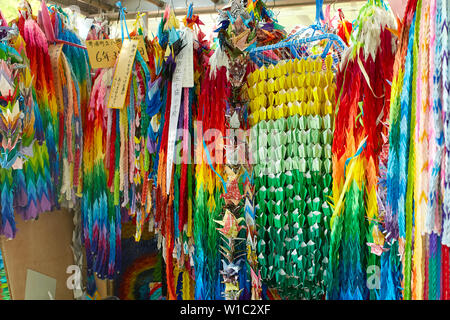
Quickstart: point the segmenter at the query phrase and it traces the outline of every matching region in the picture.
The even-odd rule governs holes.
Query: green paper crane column
[[[271,91],[270,84],[280,82],[280,77],[269,78],[265,71],[274,66],[259,70],[259,84],[264,81],[270,94],[266,94],[265,105],[261,105],[254,113],[268,110],[263,117],[254,114],[254,119],[259,116],[260,120],[253,126],[251,136],[255,138],[251,143],[254,158],[256,163],[254,167],[255,183],[256,222],[258,230],[258,260],[263,280],[272,288],[276,288],[282,298],[291,299],[323,299],[326,289],[326,271],[328,267],[328,259],[331,210],[328,200],[331,195],[331,163],[332,123],[330,103],[333,94],[313,94],[314,90],[324,92],[322,80],[329,85],[330,92],[334,90],[332,73],[326,81],[327,70],[307,69],[305,63],[297,61],[285,63],[294,66],[281,73],[281,79],[298,77],[303,79],[304,88],[298,87],[296,83],[282,81],[280,90]],[[281,107],[271,105],[271,94],[275,95],[274,101],[284,99],[283,85],[288,85],[287,91],[299,96],[299,100],[285,100],[287,112]],[[277,116],[277,111],[269,113],[270,107],[281,111],[285,117]],[[320,80],[315,83],[304,78],[316,77]],[[303,67],[296,68],[295,64],[303,64]],[[303,94],[297,93],[303,89]]]

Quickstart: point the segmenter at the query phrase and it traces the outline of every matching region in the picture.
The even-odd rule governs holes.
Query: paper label
[[[176,65],[172,80],[172,87],[171,106],[168,139],[167,161],[166,180],[166,193],[169,194],[170,188],[172,169],[174,158],[174,152],[178,121],[181,104],[182,88],[187,87],[192,84],[193,88],[193,64],[192,66],[193,58],[193,35],[190,29],[186,28],[183,33],[182,39],[184,47],[176,57]]]
[[[148,62],[149,60],[146,48],[145,43],[144,37],[141,35],[137,35],[139,36],[135,36],[131,37],[131,39],[140,41],[139,42],[138,47],[138,51],[139,51],[144,60],[144,61]],[[115,39],[117,47],[120,48],[121,48],[122,44],[122,40],[120,39]]]
[[[127,93],[129,83],[131,75],[132,69],[136,54],[138,45],[138,40],[133,40],[125,39],[122,46],[119,56],[117,66],[114,73],[112,84],[107,106],[114,109],[122,109],[124,105]]]
[[[184,32],[183,43],[185,46],[183,50],[185,51],[183,58],[183,64],[184,68],[183,77],[183,88],[190,88],[194,87],[194,78],[193,55],[193,32],[190,28],[186,28]]]
[[[109,68],[114,67],[116,61],[120,51],[119,47],[116,45],[116,41],[112,39],[105,39],[103,40],[90,40],[86,41],[86,45],[90,63],[93,69],[102,68]]]

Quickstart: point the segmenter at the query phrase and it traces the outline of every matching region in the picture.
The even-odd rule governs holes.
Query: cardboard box
[[[47,276],[56,279],[56,290],[54,299],[59,300],[70,300],[74,299],[73,291],[67,287],[67,279],[74,273],[66,273],[67,268],[71,265],[75,265],[71,247],[73,228],[73,214],[67,210],[62,210],[41,214],[38,220],[34,221],[23,221],[21,217],[16,216],[16,222],[18,231],[15,239],[9,240],[1,238],[1,247],[12,300],[23,300],[25,297],[27,274],[27,270],[29,269]]]

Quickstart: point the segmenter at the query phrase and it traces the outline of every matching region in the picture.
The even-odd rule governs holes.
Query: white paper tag
[[[183,61],[184,68],[183,79],[183,88],[190,88],[194,87],[194,79],[193,56],[193,36],[194,38],[193,31],[189,28],[184,29],[183,45],[186,46],[183,48],[184,52]]]
[[[168,195],[170,191],[171,177],[172,171],[172,167],[174,160],[174,152],[178,121],[181,104],[182,89],[185,64],[184,66],[186,50],[187,46],[185,46],[176,57],[176,64],[175,69],[172,80],[171,107],[169,121],[168,145],[167,154],[166,181],[166,194]],[[184,42],[186,32],[185,34],[184,32],[182,37]]]

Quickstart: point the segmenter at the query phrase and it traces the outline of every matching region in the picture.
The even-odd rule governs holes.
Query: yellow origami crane
[[[213,220],[217,223],[223,227],[221,228],[217,228],[218,231],[222,233],[225,237],[230,238],[237,238],[238,232],[244,228],[245,227],[238,225],[245,219],[241,217],[241,218],[236,219],[234,216],[229,210],[226,210],[224,216],[222,220]]]

